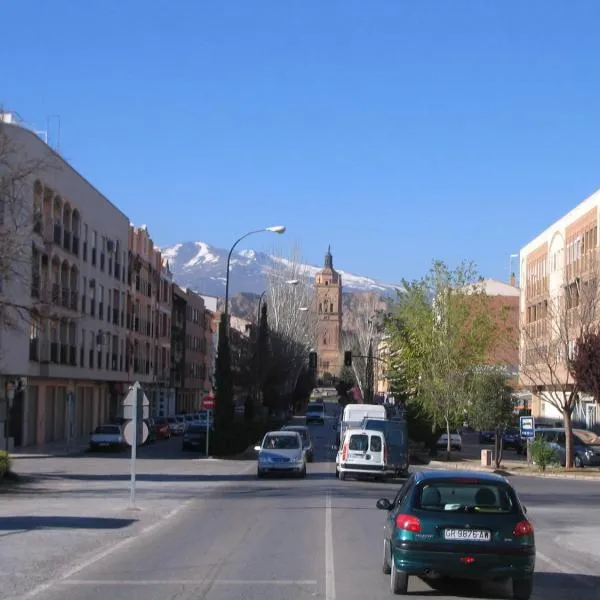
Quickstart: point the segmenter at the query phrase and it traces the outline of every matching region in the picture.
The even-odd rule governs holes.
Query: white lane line
[[[596,587],[596,584],[592,582],[588,576],[575,573],[577,569],[574,565],[568,565],[561,559],[562,564],[552,559],[539,551],[536,551],[536,558],[537,558],[544,562],[558,573],[566,574],[576,581],[580,584],[590,589]]]
[[[325,517],[325,600],[336,600],[334,560],[333,538],[332,519],[332,503],[331,494],[329,491],[326,496]]]
[[[70,586],[149,586],[187,585],[194,586],[202,585],[207,583],[207,579],[187,580],[77,580],[69,579],[71,580],[60,581],[61,585]],[[282,586],[317,585],[317,580],[214,580],[210,584],[227,585],[277,585]]]
[[[61,575],[44,583],[37,586],[22,596],[22,600],[29,600],[38,596],[46,592],[55,585],[93,565],[115,552],[157,529],[181,512],[196,499],[190,499],[172,510],[157,521],[151,525],[144,528],[139,532],[112,545],[93,555],[89,558],[79,563]]]

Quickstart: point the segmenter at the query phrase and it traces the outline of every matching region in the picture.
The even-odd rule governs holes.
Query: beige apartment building
[[[175,392],[171,385],[171,317],[173,301],[172,287],[173,279],[167,261],[164,261],[160,252],[155,246],[146,226],[135,227],[131,224],[128,235],[130,267],[128,274],[127,324],[129,329],[128,352],[128,371],[130,381],[138,381],[142,384],[151,403],[151,411],[154,416],[166,416],[175,412]]]
[[[595,274],[590,273],[590,264],[597,261],[598,245],[598,221],[600,202],[600,190],[589,197],[523,247],[520,252],[520,279],[522,292],[520,299],[521,336],[520,343],[520,378],[524,386],[530,384],[526,377],[527,366],[534,358],[528,345],[529,340],[553,334],[557,327],[550,322],[549,308],[560,302],[565,306],[565,322],[570,322],[571,311],[577,311],[579,286],[586,285],[591,276],[595,279]],[[535,386],[529,385],[531,411],[542,422],[554,423],[562,421],[561,415],[548,400],[552,393],[549,381],[538,381]],[[592,428],[596,426],[600,417],[599,408],[590,396],[581,395],[573,416],[574,422],[581,426]],[[562,380],[566,381],[566,356],[557,358],[565,363]],[[573,351],[575,335],[569,342],[568,352]]]
[[[14,161],[35,161],[37,168],[23,182],[19,203],[28,220],[23,230],[30,243],[25,245],[18,275],[4,281],[0,292],[4,302],[18,304],[25,315],[11,327],[3,326],[0,333],[2,386],[1,391],[2,420],[9,414],[1,433],[3,446],[8,432],[9,446],[23,446],[77,438],[82,436],[117,412],[127,381],[125,308],[127,287],[129,221],[125,215],[33,132],[20,124],[10,114],[2,114],[0,134],[10,146]],[[3,203],[2,226],[8,226],[7,205]]]

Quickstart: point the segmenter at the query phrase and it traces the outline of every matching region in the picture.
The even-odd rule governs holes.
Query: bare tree
[[[27,327],[31,319],[32,310],[36,306],[31,302],[29,290],[32,284],[32,233],[38,217],[34,210],[34,196],[35,180],[48,165],[44,159],[30,157],[10,133],[14,125],[6,125],[3,120],[4,113],[0,110],[0,332]]]
[[[367,292],[354,295],[354,305],[352,309],[352,318],[344,319],[344,328],[342,332],[342,350],[349,350],[353,352],[352,367],[361,393],[364,397],[366,382],[366,370],[369,347],[371,343],[376,358],[382,334],[383,317],[382,312],[387,305],[376,292]]]
[[[303,263],[300,248],[295,248],[288,258],[277,252],[273,252],[274,266],[267,276],[266,300],[269,311],[269,329],[274,332],[271,342],[277,346],[273,351],[288,372],[287,381],[288,385],[293,388],[300,373],[308,359],[308,353],[316,338],[316,299],[309,268]]]
[[[520,375],[521,383],[536,392],[562,415],[566,436],[565,448],[566,452],[565,463],[568,468],[573,466],[572,425],[573,412],[577,406],[580,391],[569,364],[574,355],[577,342],[595,327],[598,321],[599,285],[599,270],[598,249],[592,249],[565,267],[565,281],[551,290],[547,274],[527,283],[525,292],[527,305],[521,324],[520,347]]]

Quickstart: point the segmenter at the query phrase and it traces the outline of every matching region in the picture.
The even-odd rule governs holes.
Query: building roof
[[[520,297],[520,290],[519,288],[495,279],[486,279],[481,282],[483,289],[488,296],[509,296]]]

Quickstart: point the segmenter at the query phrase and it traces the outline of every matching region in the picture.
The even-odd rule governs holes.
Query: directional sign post
[[[123,408],[124,418],[128,420],[124,430],[124,436],[126,441],[131,447],[130,474],[130,507],[135,508],[136,465],[137,449],[138,443],[143,444],[146,440],[149,433],[148,428],[144,420],[149,417],[149,402],[142,389],[140,384],[136,381],[129,391],[123,402]]]
[[[531,461],[531,443],[535,437],[535,420],[533,416],[520,416],[520,432],[521,438],[526,439],[527,455],[527,462],[530,463]]]
[[[209,396],[205,396],[202,401],[201,405],[203,410],[207,410],[206,427],[206,456],[208,459],[209,453],[209,444],[211,421],[212,413],[214,409],[215,405],[215,401],[214,397]]]

